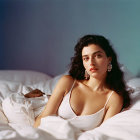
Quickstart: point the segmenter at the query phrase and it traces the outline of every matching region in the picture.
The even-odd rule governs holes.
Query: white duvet
[[[104,122],[101,126],[90,131],[82,132],[71,125],[68,121],[61,118],[57,116],[50,116],[42,119],[40,127],[36,129],[32,127],[35,118],[42,110],[44,106],[48,100],[47,95],[39,98],[33,98],[27,99],[21,94],[24,94],[31,90],[31,88],[39,87],[43,88],[43,86],[36,86],[37,84],[32,85],[28,86],[23,84],[11,81],[0,81],[0,102],[3,106],[0,106],[0,140],[7,140],[5,139],[15,140],[59,140],[57,139],[64,140],[140,140],[140,89],[139,91],[140,83],[140,78],[128,81],[128,85],[134,88],[136,92],[132,95],[133,103],[131,108],[118,114]]]

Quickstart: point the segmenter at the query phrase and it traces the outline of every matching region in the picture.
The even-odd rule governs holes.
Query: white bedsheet
[[[0,140],[56,140],[55,138],[46,132],[39,129],[36,129],[30,126],[21,125],[13,124],[0,124]]]
[[[100,127],[96,128],[96,129],[81,133],[79,137],[79,132],[65,120],[61,120],[60,118],[56,118],[53,122],[54,116],[46,118],[46,120],[42,120],[46,122],[46,125],[48,121],[48,126],[44,128],[45,123],[43,126],[40,126],[40,129],[36,129],[30,126],[21,124],[9,124],[10,126],[6,125],[0,126],[0,139],[12,139],[17,140],[22,139],[31,140],[29,139],[50,140],[59,140],[57,139],[66,140],[115,140],[139,140],[140,138],[140,124],[138,121],[140,117],[140,111],[134,110],[130,110],[120,113],[112,118],[103,123]]]
[[[122,112],[107,120],[99,127],[94,129],[95,130],[88,131],[82,134],[78,139],[79,140],[87,140],[87,137],[89,137],[89,140],[91,139],[92,140],[96,139],[99,140],[139,140],[140,138],[140,120],[139,122],[140,114],[140,110],[129,110]]]
[[[82,132],[73,127],[68,121],[63,119],[55,116],[50,116],[42,119],[42,123],[40,127],[36,129],[32,127],[33,122],[28,123],[30,118],[34,122],[34,117],[37,116],[47,101],[47,97],[43,97],[39,98],[26,100],[21,93],[25,93],[31,89],[26,86],[16,82],[10,81],[0,81],[0,109],[1,113],[5,119],[4,121],[0,115],[0,140],[39,140],[59,140],[57,139],[64,140],[140,140],[140,99],[140,89],[139,91],[140,84],[132,88],[136,89],[135,93],[132,96],[133,100],[132,105],[129,110],[120,113],[111,118],[106,121],[99,127],[93,130]],[[129,81],[129,86],[136,85],[133,81]],[[17,106],[16,112],[12,111]],[[135,80],[138,84],[140,79]],[[2,108],[1,103],[4,103]],[[16,119],[17,115],[20,118]],[[9,106],[11,110],[8,111]],[[35,84],[33,87],[35,88]],[[26,119],[26,121],[22,120]]]

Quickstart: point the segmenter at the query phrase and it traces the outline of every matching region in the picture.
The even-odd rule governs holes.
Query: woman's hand
[[[24,97],[29,98],[39,97],[44,95],[46,93],[44,93],[40,90],[38,89],[34,89],[36,90],[33,90],[30,92],[24,95]]]
[[[36,128],[40,125],[41,121],[41,117],[38,116],[36,119],[33,127]]]

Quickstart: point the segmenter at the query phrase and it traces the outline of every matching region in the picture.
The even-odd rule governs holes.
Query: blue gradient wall
[[[4,63],[3,61],[4,59],[3,60],[4,48],[4,3],[2,2],[0,2],[0,61],[1,59],[0,64],[0,68],[2,68]]]
[[[127,67],[132,73],[137,74],[140,70],[140,66],[139,62],[140,58],[140,27],[139,29],[140,21],[140,15],[139,17],[140,10],[139,6],[140,2],[139,0],[116,0],[118,1],[110,0],[44,0],[6,0],[1,2],[3,13],[4,18],[0,18],[4,23],[4,49],[1,48],[0,53],[2,57],[0,57],[4,65],[1,65],[1,69],[26,69],[35,70],[47,73],[52,75],[56,75],[61,73],[67,70],[67,66],[70,62],[70,58],[73,56],[73,52],[74,46],[80,37],[86,34],[99,34],[103,35],[109,39],[112,43],[114,47],[118,54],[119,61]]]

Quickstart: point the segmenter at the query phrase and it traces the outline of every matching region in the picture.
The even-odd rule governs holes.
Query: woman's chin
[[[107,75],[103,74],[102,74],[98,72],[95,72],[90,75],[92,78],[101,79],[105,79],[103,78]]]

